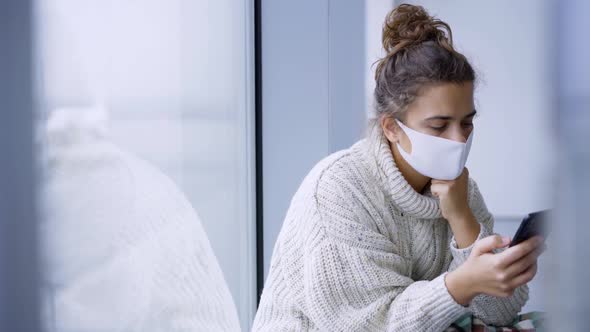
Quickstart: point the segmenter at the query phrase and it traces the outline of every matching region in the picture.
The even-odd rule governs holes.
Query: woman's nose
[[[461,129],[453,129],[450,134],[450,137],[447,137],[447,138],[457,142],[466,143],[467,140],[470,132],[466,132],[465,130]]]

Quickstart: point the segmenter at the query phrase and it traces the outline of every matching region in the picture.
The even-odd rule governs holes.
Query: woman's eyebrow
[[[473,117],[477,114],[477,110],[474,109],[473,111],[466,116],[464,117],[466,118]]]
[[[434,116],[432,117],[426,118],[425,121],[432,120],[451,120],[454,118],[451,116]],[[475,116],[477,112],[478,111],[474,110],[470,113],[468,114],[463,118],[467,118]]]

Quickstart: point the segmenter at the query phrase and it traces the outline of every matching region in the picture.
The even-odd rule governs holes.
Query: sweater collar
[[[390,148],[388,141],[380,128],[373,128],[365,141],[364,150],[369,166],[396,206],[403,212],[411,216],[419,218],[428,219],[442,218],[438,199],[433,196],[428,186],[424,194],[419,193],[408,183],[395,163]]]

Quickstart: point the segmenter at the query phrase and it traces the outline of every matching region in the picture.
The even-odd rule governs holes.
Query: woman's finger
[[[442,196],[448,193],[449,188],[448,184],[436,183],[432,183],[430,189],[434,196]]]
[[[524,257],[535,250],[537,247],[541,246],[543,242],[543,238],[539,236],[535,236],[515,246],[508,248],[500,253],[497,254],[502,266],[506,267],[512,264],[521,258]]]
[[[478,256],[492,251],[494,249],[501,248],[505,246],[509,243],[509,238],[505,237],[501,237],[498,233],[493,235],[489,236],[479,240],[475,243],[473,248],[472,253]]]
[[[512,278],[520,274],[529,268],[531,265],[536,264],[538,256],[544,251],[544,247],[538,247],[537,249],[525,256],[521,258],[507,267],[505,273],[508,278]]]
[[[536,260],[535,263],[530,266],[523,272],[517,276],[512,279],[509,283],[510,288],[516,288],[521,286],[529,282],[533,279],[536,274],[538,266]]]
[[[431,191],[433,186],[443,186],[448,187],[454,184],[456,180],[433,180],[435,179],[431,180]]]

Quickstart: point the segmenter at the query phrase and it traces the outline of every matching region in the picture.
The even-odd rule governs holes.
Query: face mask
[[[462,173],[469,153],[473,137],[473,130],[465,143],[455,141],[425,134],[414,130],[406,126],[398,120],[396,120],[399,125],[407,135],[411,143],[411,154],[408,154],[398,143],[397,147],[404,160],[418,172],[430,178],[441,180],[451,180],[455,179]]]

